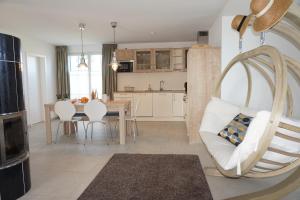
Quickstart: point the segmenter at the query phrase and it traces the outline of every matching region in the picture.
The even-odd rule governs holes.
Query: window
[[[69,62],[70,82],[70,98],[73,99],[78,99],[82,97],[90,97],[92,90],[96,90],[100,98],[102,93],[102,55],[98,54],[87,54],[89,55],[85,55],[86,62],[88,66],[88,69],[80,69],[79,70],[78,65],[80,61],[80,55],[69,55]]]

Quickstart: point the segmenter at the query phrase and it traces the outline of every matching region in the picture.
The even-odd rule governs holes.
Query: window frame
[[[92,72],[91,61],[91,57],[94,55],[100,55],[101,57],[101,62],[102,60],[102,53],[100,52],[88,52],[83,55],[87,56],[88,62],[87,61],[88,69],[88,79],[89,83],[88,84],[89,89],[88,98],[90,97],[93,89],[92,88]],[[81,53],[73,52],[72,53],[68,53],[68,68],[69,74],[71,71],[70,60],[69,60],[71,56],[81,56]],[[101,71],[101,79],[103,82],[102,77],[102,62],[100,63]],[[102,92],[103,88],[102,87],[100,94],[99,91],[97,91],[99,96],[99,93],[101,96]],[[70,86],[70,92],[71,90],[71,84]],[[71,95],[70,93],[70,97],[71,99]]]

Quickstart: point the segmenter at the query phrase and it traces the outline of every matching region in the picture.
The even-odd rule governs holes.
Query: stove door
[[[22,113],[19,113],[15,114],[11,114],[13,115],[6,116],[0,120],[1,125],[0,134],[2,134],[2,136],[0,136],[1,142],[2,165],[4,165],[15,162],[27,153],[27,133],[24,122],[25,118],[23,114]],[[2,128],[3,132],[1,130]]]

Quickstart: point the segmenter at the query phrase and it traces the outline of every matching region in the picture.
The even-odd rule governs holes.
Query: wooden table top
[[[107,106],[126,106],[130,104],[130,100],[112,100],[110,101],[105,102],[103,103]],[[76,107],[80,107],[85,105],[85,103],[74,103],[73,105]],[[50,107],[55,105],[55,103],[49,103],[44,105],[48,107],[49,105]]]

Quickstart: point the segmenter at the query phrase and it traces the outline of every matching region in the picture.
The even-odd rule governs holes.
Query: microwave
[[[122,73],[127,72],[133,72],[134,61],[120,61],[119,64],[120,64],[118,70],[116,71]]]

